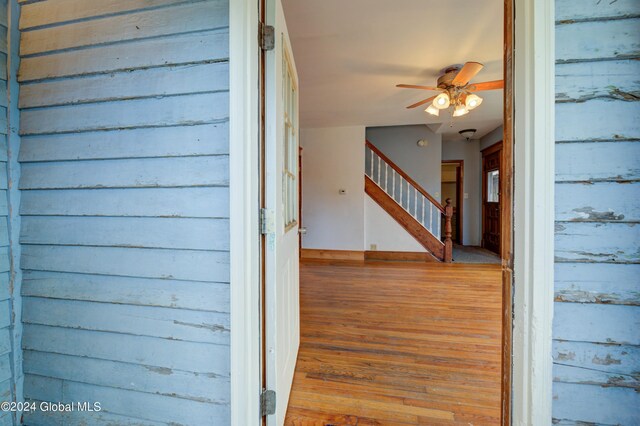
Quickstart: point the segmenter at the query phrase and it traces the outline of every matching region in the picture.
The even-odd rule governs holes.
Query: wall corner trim
[[[11,0],[6,3],[8,8],[7,79],[7,93],[8,97],[7,118],[8,123],[7,142],[7,159],[8,185],[7,194],[9,209],[8,224],[10,251],[10,264],[11,310],[12,321],[11,336],[12,390],[14,400],[18,402],[24,401],[23,388],[24,378],[22,360],[22,337],[23,333],[22,318],[22,278],[20,232],[21,226],[20,206],[21,192],[18,185],[21,175],[20,166],[18,159],[21,142],[19,131],[20,125],[18,72],[20,63],[20,32],[19,28],[20,6],[17,0]],[[20,418],[15,418],[15,422],[21,422]]]

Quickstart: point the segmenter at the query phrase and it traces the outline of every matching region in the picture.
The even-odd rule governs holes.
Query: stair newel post
[[[447,197],[446,201],[444,217],[445,215],[445,225],[444,232],[445,230],[444,249],[444,262],[449,263],[452,261],[452,252],[453,248],[452,237],[452,225],[453,207],[451,204],[451,199]]]

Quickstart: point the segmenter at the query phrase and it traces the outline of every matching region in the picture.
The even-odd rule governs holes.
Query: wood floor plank
[[[474,265],[427,263],[373,262],[304,259],[301,264],[301,343],[285,425],[292,426],[498,425],[500,420],[501,400],[501,274],[499,265]]]

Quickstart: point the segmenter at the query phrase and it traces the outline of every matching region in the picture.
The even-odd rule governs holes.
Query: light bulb
[[[466,109],[471,110],[472,110],[481,104],[483,100],[482,98],[474,94],[471,94],[466,97],[465,103],[466,105]]]
[[[458,117],[466,114],[470,111],[464,105],[460,104],[456,106],[454,111],[453,113],[453,117]]]
[[[435,116],[439,116],[439,111],[441,111],[437,108],[432,104],[433,105],[430,105],[424,110],[428,113]]]
[[[439,109],[445,109],[449,107],[450,105],[450,99],[448,93],[445,92],[440,94],[435,98],[432,105]]]

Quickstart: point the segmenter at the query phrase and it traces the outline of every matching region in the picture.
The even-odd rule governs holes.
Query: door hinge
[[[276,392],[272,390],[263,390],[260,396],[260,412],[262,417],[269,415],[272,415],[276,413]]]
[[[259,43],[262,50],[267,51],[273,50],[275,46],[275,31],[274,27],[265,24],[261,22],[259,28]]]
[[[270,234],[274,232],[274,218],[273,211],[266,208],[260,208],[260,218],[259,216],[260,223],[260,230],[261,234],[265,235]]]

